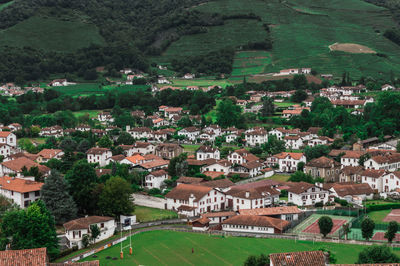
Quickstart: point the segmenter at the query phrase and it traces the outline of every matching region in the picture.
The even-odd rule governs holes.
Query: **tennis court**
[[[319,234],[319,230],[318,221],[320,217],[325,216],[332,218],[334,225],[332,229],[331,236],[338,236],[338,233],[341,226],[346,223],[352,220],[353,218],[354,217],[330,215],[320,214],[313,214],[307,218],[293,229],[292,233],[300,235],[308,235]]]
[[[400,209],[394,209],[382,220],[385,222],[395,221],[399,223],[400,223]]]

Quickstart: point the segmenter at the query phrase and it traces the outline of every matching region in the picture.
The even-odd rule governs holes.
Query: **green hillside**
[[[42,49],[48,51],[64,51],[69,52],[89,46],[91,44],[104,45],[104,38],[99,33],[96,25],[77,22],[64,21],[51,18],[43,18],[34,16],[0,32],[0,41],[1,45],[15,46],[20,47],[29,46],[38,49]]]
[[[238,46],[245,43],[249,40],[261,40],[265,34],[261,26],[264,22],[269,24],[274,42],[270,64],[260,64],[244,71],[234,67],[233,75],[242,74],[259,73],[261,69],[266,73],[277,71],[284,68],[297,67],[312,67],[321,73],[325,72],[329,73],[340,74],[348,70],[354,78],[363,75],[379,76],[381,72],[387,75],[391,70],[396,71],[400,70],[400,47],[385,38],[381,34],[387,29],[396,26],[389,10],[358,0],[336,0],[332,1],[316,0],[273,0],[269,1],[257,0],[244,1],[240,0],[216,0],[192,8],[200,12],[217,13],[227,16],[249,13],[254,13],[262,18],[261,22],[237,20],[229,20],[223,26],[209,27],[209,32],[183,37],[175,42],[163,53],[164,61],[168,61],[173,57],[202,54],[207,51],[228,46]],[[330,51],[329,45],[339,42],[359,44],[369,47],[379,54],[355,54],[338,51]]]

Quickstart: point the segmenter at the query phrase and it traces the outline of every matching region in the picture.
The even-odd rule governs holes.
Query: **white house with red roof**
[[[43,183],[31,180],[14,177],[4,176],[0,178],[0,194],[9,199],[14,203],[21,207],[21,208],[25,208],[29,206],[31,202],[37,201],[40,197],[40,190],[43,184]]]
[[[69,248],[75,247],[76,245],[79,249],[83,247],[82,240],[84,235],[90,235],[91,231],[90,230],[90,226],[95,225],[100,229],[100,235],[93,242],[98,242],[106,239],[114,235],[115,230],[117,226],[113,217],[99,216],[87,216],[87,217],[75,219],[63,224],[65,231],[65,236],[68,240],[69,244]]]
[[[196,159],[202,161],[200,160],[214,159],[219,160],[220,158],[220,152],[218,148],[214,148],[209,146],[201,145],[196,151]]]
[[[110,149],[106,148],[101,148],[95,147],[90,149],[86,152],[87,156],[87,161],[90,163],[99,163],[100,168],[101,167],[105,166],[109,163],[112,156],[112,153]]]
[[[259,161],[259,158],[250,152],[245,149],[239,149],[230,153],[227,157],[228,161],[229,161],[233,164],[243,164],[254,161]]]
[[[17,138],[15,134],[9,131],[0,131],[0,144],[6,144],[14,148],[17,146]]]
[[[12,147],[6,144],[0,144],[0,156],[3,156],[5,158],[9,157],[11,155]]]
[[[197,185],[181,184],[176,187],[166,194],[167,204],[167,209],[175,210],[182,214],[189,216],[195,216],[204,213],[214,211],[220,211],[225,209],[225,194],[211,187]]]
[[[286,149],[288,149],[293,150],[293,149],[297,150],[301,148],[304,144],[302,139],[301,137],[297,135],[298,136],[285,136],[284,139]]]
[[[306,163],[306,158],[304,154],[302,153],[297,153],[284,152],[277,154],[267,158],[266,162],[264,163],[271,167],[278,165],[277,172],[293,172],[297,170],[297,167],[298,163],[302,162]]]
[[[145,178],[145,187],[149,189],[156,188],[160,189],[163,184],[164,181],[168,179],[168,174],[165,170],[161,169],[161,170],[154,171],[148,174]]]
[[[314,205],[318,202],[323,202],[325,205],[329,200],[329,191],[310,183],[302,182],[288,182],[286,184],[290,187],[286,190],[288,191],[288,202],[294,204],[298,206],[307,206]]]
[[[37,167],[39,171],[42,175],[47,176],[50,172],[50,168],[44,165],[39,164],[32,160],[24,156],[11,160],[9,160],[2,163],[1,162],[0,176],[9,175],[15,175],[20,174],[22,173],[24,168],[28,169],[29,170],[33,167]]]
[[[264,129],[254,129],[256,130],[251,130],[246,132],[245,135],[246,144],[249,146],[259,146],[267,142],[268,140],[268,132]]]

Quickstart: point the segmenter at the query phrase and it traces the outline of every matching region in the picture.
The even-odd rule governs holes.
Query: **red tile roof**
[[[237,215],[232,217],[231,217],[223,221],[222,224],[241,225],[255,226],[264,227],[272,227],[281,230],[281,231],[290,224],[288,221],[283,220],[275,218],[267,217],[267,216],[245,215]]]
[[[0,265],[9,266],[46,266],[48,261],[47,257],[46,248],[37,248],[35,249],[12,250],[0,251]]]
[[[284,207],[274,207],[268,208],[248,209],[242,209],[238,212],[242,215],[250,215],[267,216],[271,216],[285,214],[297,214],[301,213],[297,206],[288,206]]]
[[[276,253],[270,254],[270,260],[273,265],[279,266],[283,265],[288,266],[326,266],[324,253],[321,251],[304,251],[302,252],[280,253]]]
[[[280,159],[284,159],[288,157],[289,156],[294,159],[296,160],[300,160],[302,158],[303,154],[304,153],[294,153],[286,152],[282,152],[280,153],[272,156],[277,158]]]
[[[115,219],[113,217],[101,216],[87,216],[89,217],[80,218],[73,220],[63,224],[64,228],[69,231],[69,230],[88,229],[89,229],[89,226],[93,224],[105,222],[110,221]]]
[[[202,198],[208,193],[213,190],[213,188],[202,186],[193,185],[185,184],[181,184],[176,187],[172,189],[169,193],[167,193],[165,197],[168,198],[184,200],[188,201],[190,196],[193,194],[194,198],[195,197],[194,201],[198,202]]]
[[[25,166],[28,170],[33,167],[38,167],[40,173],[45,173],[51,170],[47,166],[41,165],[25,157],[19,157],[17,159],[5,162],[2,163],[3,166],[8,168],[15,172],[21,172],[23,167]]]

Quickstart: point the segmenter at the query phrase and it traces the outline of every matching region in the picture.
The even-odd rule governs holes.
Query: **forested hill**
[[[368,0],[371,4],[361,0],[185,0],[4,0],[0,1],[0,82],[18,80],[22,82],[48,78],[64,73],[89,77],[97,66],[105,66],[108,76],[112,76],[124,66],[148,71],[151,63],[170,64],[175,71],[202,73],[207,75],[223,73],[229,75],[234,72],[234,50],[262,50],[268,52],[261,66],[254,66],[260,59],[251,57],[248,63],[244,62],[251,74],[264,74],[278,71],[283,68],[302,67],[311,67],[319,72],[341,75],[345,70],[357,77],[374,75],[381,76],[400,71],[400,33],[392,32],[384,37],[383,33],[399,26],[392,20],[392,15],[396,18],[398,7],[388,0]],[[333,43],[359,44],[368,47],[372,53],[366,54],[329,50]]]

